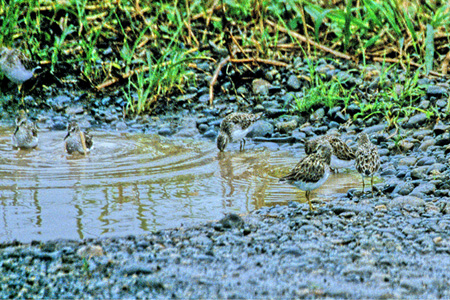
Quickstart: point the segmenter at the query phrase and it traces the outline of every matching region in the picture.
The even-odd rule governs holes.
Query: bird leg
[[[363,188],[362,193],[364,194],[365,183],[364,180],[364,176],[362,176],[362,180]]]
[[[245,146],[246,140],[244,139],[243,138],[240,142],[240,151],[243,151]]]
[[[87,153],[87,148],[84,134],[80,131],[80,137],[82,146],[84,151],[84,155],[88,154]]]
[[[373,174],[371,177],[371,181],[372,193],[372,197],[374,197],[374,193],[373,178]]]
[[[305,195],[309,205],[309,207],[311,211],[315,210],[315,209],[312,205],[311,200],[310,202],[310,197],[311,191],[305,191]]]

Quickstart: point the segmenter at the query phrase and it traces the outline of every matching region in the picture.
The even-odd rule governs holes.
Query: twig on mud
[[[214,86],[217,80],[219,74],[221,70],[228,62],[231,58],[231,56],[229,55],[221,61],[220,62],[217,67],[214,73],[210,83],[209,92],[209,103],[211,107],[213,103],[214,93]]]
[[[322,51],[330,53],[337,57],[339,57],[348,60],[353,60],[350,56],[320,44],[308,39],[302,35],[293,31],[283,27],[268,20],[264,21],[269,25],[275,28],[280,31],[288,34],[295,38],[296,38],[305,43],[309,43],[309,44],[322,50]]]

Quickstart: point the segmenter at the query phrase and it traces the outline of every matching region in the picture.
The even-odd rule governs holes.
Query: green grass
[[[440,71],[441,61],[447,53],[450,42],[450,7],[447,3],[394,0],[344,0],[336,7],[326,1],[310,0],[263,0],[179,1],[139,1],[140,9],[135,6],[135,1],[102,1],[0,0],[0,44],[20,48],[35,59],[47,62],[52,72],[56,72],[63,63],[70,64],[78,78],[88,83],[94,93],[98,88],[103,92],[122,89],[127,97],[129,113],[149,113],[157,102],[168,101],[174,96],[184,92],[186,84],[194,84],[195,76],[188,64],[206,56],[212,57],[218,61],[222,58],[210,52],[208,45],[210,41],[225,49],[228,38],[225,29],[233,33],[242,48],[248,51],[244,54],[238,54],[238,58],[251,57],[285,60],[304,55],[325,55],[319,49],[308,46],[266,24],[266,19],[308,37],[319,44],[347,54],[358,62],[368,63],[373,58],[398,60],[415,80],[407,82],[400,94],[391,89],[384,90],[374,97],[364,101],[357,99],[354,92],[343,88],[342,83],[335,80],[327,81],[310,71],[310,88],[303,91],[304,97],[295,101],[293,108],[295,112],[307,111],[322,103],[330,107],[339,104],[345,106],[352,102],[359,104],[365,115],[381,114],[392,120],[414,113],[417,100],[423,93],[417,86],[416,72],[423,74]],[[306,53],[296,53],[280,50],[275,46],[281,42],[286,43],[293,42],[305,49]],[[225,6],[225,16],[221,7],[213,7],[214,3]],[[425,66],[418,70],[409,63]]]

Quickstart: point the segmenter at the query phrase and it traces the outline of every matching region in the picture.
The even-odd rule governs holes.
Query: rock
[[[370,135],[376,132],[383,131],[386,127],[386,125],[384,124],[378,124],[380,125],[376,125],[369,127],[366,128],[362,131],[365,133],[369,135]]]
[[[209,103],[210,97],[209,92],[208,94],[204,94],[199,97],[198,101],[201,103]]]
[[[347,107],[346,112],[352,116],[356,114],[357,113],[361,112],[361,108],[357,104],[353,103],[351,104]]]
[[[258,121],[254,123],[252,130],[247,134],[247,136],[252,138],[257,137],[271,137],[274,131],[274,126],[270,123],[264,120],[258,120]]]
[[[269,89],[271,86],[271,84],[267,81],[263,79],[254,79],[252,83],[252,90],[255,95],[268,95],[269,93]]]
[[[414,187],[414,185],[410,182],[399,182],[396,186],[393,192],[393,193],[405,196],[409,194],[413,191]]]
[[[436,106],[442,109],[443,108],[447,107],[447,101],[442,99],[436,101]]]
[[[427,96],[431,96],[440,97],[447,93],[447,89],[445,87],[434,85],[428,87],[426,92],[427,94]]]
[[[434,143],[438,146],[445,146],[449,144],[450,144],[450,134],[447,132],[444,133],[436,137],[436,143]]]
[[[229,228],[227,229],[236,228],[242,228],[244,225],[245,224],[243,220],[239,215],[233,213],[229,213],[231,214],[228,214],[217,223],[220,223],[221,224],[223,228]]]
[[[325,115],[325,110],[322,108],[318,108],[312,115],[311,113],[310,120],[313,122],[318,121],[322,121]]]
[[[435,125],[433,129],[433,132],[437,135],[443,134],[445,132],[449,130],[450,126],[446,125],[441,122],[440,122],[436,124]]]
[[[434,139],[427,139],[429,140],[424,140],[419,147],[420,150],[425,152],[430,146],[434,146],[436,144],[436,140]]]
[[[403,157],[400,159],[398,164],[400,165],[409,166],[414,166],[416,164],[417,160],[417,158],[410,156],[406,157]]]
[[[425,178],[427,173],[428,173],[429,167],[427,166],[420,166],[422,167],[417,167],[412,170],[411,173],[411,178],[416,179],[421,179]]]
[[[301,83],[297,77],[296,75],[290,75],[288,79],[286,84],[288,88],[288,89],[296,91],[300,89],[301,87]]]
[[[403,140],[399,142],[399,146],[402,152],[406,152],[412,150],[414,147],[414,143],[411,142],[406,140]]]
[[[405,128],[412,128],[416,127],[416,128],[426,123],[428,119],[426,114],[424,113],[418,113],[409,119],[407,123],[405,124],[404,125]]]
[[[123,121],[118,121],[115,125],[116,130],[119,131],[124,131],[128,129],[128,128],[127,124]]]
[[[97,245],[87,245],[79,248],[76,253],[77,253],[78,256],[85,258],[99,257],[104,255],[104,252],[102,247]]]
[[[430,105],[430,101],[423,99],[419,104],[419,108],[426,110],[428,109]]]
[[[433,131],[429,129],[420,129],[416,131],[412,134],[412,137],[415,139],[422,140],[426,137],[432,137],[433,135]]]
[[[296,119],[292,119],[291,121],[282,122],[278,122],[275,127],[276,127],[281,134],[289,133],[298,127],[298,123]]]
[[[157,131],[159,135],[166,136],[168,136],[172,134],[173,132],[171,128],[167,126],[165,126],[161,128]]]
[[[414,189],[410,194],[412,196],[414,196],[414,194],[425,194],[427,195],[435,193],[436,187],[434,184],[430,183],[423,183],[421,184],[415,188]]]
[[[424,157],[420,158],[417,162],[417,166],[431,165],[435,163],[436,163],[436,158],[434,157]]]
[[[276,118],[280,116],[288,113],[288,110],[286,109],[272,108],[268,108],[267,110],[266,108],[265,114],[270,118]]]
[[[216,137],[218,133],[213,129],[212,128],[208,130],[203,134],[204,137],[209,138],[214,138]]]
[[[69,96],[65,95],[60,95],[53,98],[51,98],[47,100],[47,104],[51,107],[56,111],[61,111],[65,109],[71,103],[71,99]]]
[[[404,207],[407,205],[413,207],[423,207],[425,206],[425,202],[424,200],[417,197],[411,196],[400,196],[395,198],[388,203],[388,209],[390,209],[396,207]]]

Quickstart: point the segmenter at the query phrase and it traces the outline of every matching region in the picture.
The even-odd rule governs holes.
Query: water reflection
[[[185,222],[217,219],[229,212],[244,213],[265,205],[285,204],[289,201],[304,201],[304,192],[284,183],[279,183],[278,179],[292,168],[302,154],[292,155],[289,151],[280,150],[254,149],[241,152],[233,151],[219,153],[213,142],[196,139],[169,139],[151,135],[108,132],[93,132],[94,148],[89,155],[70,156],[65,154],[63,140],[65,132],[40,132],[40,143],[36,150],[12,150],[10,139],[11,129],[0,131],[0,175],[2,179],[0,185],[0,242],[15,239],[23,241],[63,238],[79,238],[143,233],[162,228],[175,227]],[[354,173],[333,175],[314,195],[324,201],[337,193],[345,193],[349,187],[360,186],[359,176]]]

